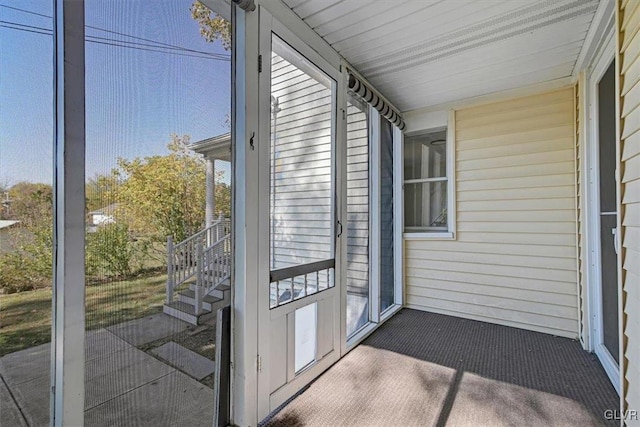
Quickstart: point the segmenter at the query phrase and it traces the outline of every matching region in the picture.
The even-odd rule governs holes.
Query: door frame
[[[258,140],[263,142],[255,148],[259,158],[257,187],[261,188],[258,192],[258,264],[258,322],[257,345],[258,357],[257,394],[258,422],[264,418],[336,362],[340,358],[341,320],[341,293],[343,281],[343,239],[336,235],[336,221],[345,222],[341,214],[343,207],[342,199],[343,163],[347,161],[340,155],[344,139],[340,136],[346,129],[339,113],[345,99],[340,94],[344,91],[341,85],[342,75],[335,67],[269,11],[261,7],[258,26],[259,36],[258,52],[262,57],[262,71],[258,76],[258,97],[259,113]],[[333,219],[331,232],[335,262],[333,287],[271,309],[269,305],[270,247],[270,225],[269,202],[271,127],[270,113],[265,116],[262,112],[270,111],[271,96],[270,61],[272,49],[272,34],[275,34],[308,61],[313,64],[334,81],[335,91],[332,102],[333,119],[332,158],[333,203],[332,212]],[[287,316],[299,308],[333,298],[333,316],[324,316],[332,319],[332,350],[326,354],[318,354],[319,346],[316,340],[316,362],[297,373],[287,364],[287,382],[276,390],[271,390],[270,372],[271,368],[271,321]],[[287,344],[282,356],[293,364],[293,349]],[[287,343],[293,338],[294,328],[291,319],[287,319]],[[318,310],[315,317],[319,321],[320,315]]]
[[[587,303],[585,321],[585,327],[589,332],[588,350],[596,354],[616,391],[620,394],[620,368],[613,357],[604,345],[604,336],[602,324],[601,251],[600,232],[600,198],[599,157],[598,84],[615,58],[615,41],[611,30],[604,39],[602,47],[594,59],[586,74],[585,100],[587,123],[587,132],[585,132],[585,172],[583,181],[586,185],[585,199],[586,215],[586,257],[583,261],[587,263],[585,283],[587,287]]]

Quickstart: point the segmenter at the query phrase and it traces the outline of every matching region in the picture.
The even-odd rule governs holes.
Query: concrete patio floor
[[[88,332],[86,336],[85,409],[85,425],[90,426],[158,425],[200,426],[211,424],[213,413],[213,391],[190,376],[135,347],[185,331],[189,328],[188,324],[163,314],[159,314],[106,328]],[[50,343],[38,346],[0,357],[0,426],[49,426],[50,372]]]

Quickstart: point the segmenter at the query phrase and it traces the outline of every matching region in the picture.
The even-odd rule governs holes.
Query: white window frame
[[[447,231],[407,231],[403,227],[403,238],[406,240],[430,240],[434,239],[443,240],[455,240],[456,236],[456,200],[455,149],[455,110],[450,110],[446,116],[448,118],[436,126],[411,132],[407,136],[409,137],[440,130],[445,127],[447,131],[446,144],[446,156],[447,204]],[[403,196],[404,194],[404,185],[408,182],[440,182],[445,181],[441,178],[424,178],[426,179],[408,180],[403,181]],[[404,217],[404,203],[403,205],[403,219]]]

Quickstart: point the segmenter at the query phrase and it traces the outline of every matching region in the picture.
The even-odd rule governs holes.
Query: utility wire
[[[85,25],[86,28],[131,38],[156,44],[154,47],[184,51],[204,55],[221,60],[230,61],[230,55],[221,54],[196,50],[141,37],[135,36],[120,32],[89,25]],[[1,7],[32,15],[53,19],[51,16],[16,7],[0,4]],[[52,35],[52,30],[41,27],[36,27],[23,24],[8,22],[4,21],[0,21],[0,27],[14,29],[18,29],[1,24],[19,25],[36,30],[46,31],[50,31]],[[123,40],[111,39],[94,36],[88,36],[96,39],[120,43],[136,44],[138,43]],[[27,31],[39,34],[47,34],[36,31]],[[195,55],[182,55],[185,56],[200,57]],[[132,48],[131,46],[120,46]],[[142,50],[151,50],[149,49],[139,49]],[[97,43],[96,40],[91,42]],[[139,45],[145,46],[144,43]]]
[[[38,34],[47,35],[51,36],[53,32],[48,32],[32,30],[24,28],[14,27],[10,26],[6,24],[0,24],[0,27],[5,28],[21,31]]]
[[[221,54],[205,52],[195,50],[188,48],[183,47],[169,44],[157,41],[150,39],[134,36],[119,32],[88,25],[85,26],[92,29],[109,33],[123,36],[144,41],[150,42],[165,46],[168,48],[171,48],[194,52],[203,53],[219,56],[225,58],[230,58],[230,55]]]
[[[91,43],[124,48],[183,56],[204,59],[230,61],[230,58],[208,52],[189,49],[185,49],[178,47],[166,47],[161,45],[141,43],[124,40],[111,39],[103,37],[87,35],[84,39],[89,43]],[[0,20],[0,27],[32,33],[52,36],[53,32],[51,29],[7,21]],[[185,51],[188,53],[183,53]]]
[[[11,6],[5,5],[0,5],[0,7],[4,7],[5,8],[14,10],[30,14],[34,15],[48,18],[52,19],[53,17],[48,15],[42,14],[24,9],[19,8]]]

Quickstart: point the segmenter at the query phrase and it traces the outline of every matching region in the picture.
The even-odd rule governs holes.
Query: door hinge
[[[258,72],[261,73],[262,71],[262,55],[259,55],[258,58]]]
[[[257,372],[261,372],[262,370],[262,360],[260,355],[258,355],[257,358]]]

